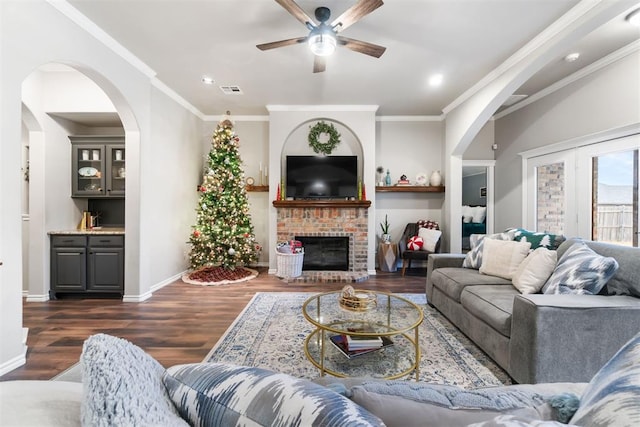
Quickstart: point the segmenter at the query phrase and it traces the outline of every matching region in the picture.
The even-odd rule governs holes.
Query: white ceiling
[[[341,47],[327,61],[327,72],[312,74],[313,56],[305,45],[295,45],[268,51],[257,50],[257,44],[307,35],[308,30],[276,2],[268,0],[68,0],[72,5],[155,71],[158,79],[206,115],[221,115],[228,109],[235,115],[267,115],[266,105],[312,105],[316,104],[379,105],[378,115],[440,115],[443,109],[575,5],[579,0],[389,0],[384,5],[341,33],[345,36],[385,46],[387,51],[379,60]],[[584,39],[575,47],[583,54],[577,62],[567,63],[558,58],[516,92],[530,95],[602,57],[640,38],[640,29],[631,26],[621,17]],[[355,0],[298,0],[298,4],[312,17],[316,7],[329,6],[334,18],[354,4]],[[445,82],[438,88],[428,87],[427,80],[433,73],[443,73]],[[220,85],[239,85],[243,95],[224,95],[220,89]],[[201,78],[205,75],[213,77],[216,83],[211,86],[202,85]]]

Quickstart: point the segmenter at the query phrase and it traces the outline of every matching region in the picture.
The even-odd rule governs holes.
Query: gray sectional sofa
[[[587,245],[598,254],[616,259],[619,265],[617,272],[599,295],[573,295],[521,294],[507,279],[481,274],[478,270],[462,267],[465,254],[434,254],[429,257],[426,284],[427,301],[443,314],[492,358],[518,383],[569,382],[587,382],[623,344],[640,331],[640,248],[636,248],[586,241]],[[577,239],[568,239],[557,248],[558,260]]]

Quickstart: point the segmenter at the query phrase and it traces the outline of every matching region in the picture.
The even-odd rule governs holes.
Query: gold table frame
[[[362,336],[371,335],[371,331],[359,333],[346,330],[346,325],[359,324],[366,328],[375,326],[375,335],[391,337],[399,335],[411,343],[414,351],[413,363],[408,368],[398,373],[382,377],[386,379],[397,379],[408,375],[413,372],[417,381],[419,377],[421,353],[419,343],[419,327],[425,318],[421,307],[409,300],[392,293],[366,290],[356,290],[355,292],[375,294],[377,299],[386,298],[386,313],[378,313],[380,318],[386,314],[386,324],[378,322],[374,324],[368,321],[358,319],[358,315],[363,312],[340,309],[343,314],[353,313],[352,317],[347,315],[344,319],[334,320],[325,323],[322,319],[321,300],[334,294],[336,308],[342,291],[334,291],[317,294],[307,299],[303,304],[302,311],[305,319],[316,327],[305,339],[304,344],[305,355],[310,362],[319,369],[322,377],[326,374],[338,377],[347,377],[348,375],[329,368],[325,366],[327,333],[343,334],[355,336]],[[417,314],[415,322],[399,327],[392,325],[392,303],[393,299],[402,302],[410,309],[416,310]],[[319,358],[315,357],[310,350],[310,343],[314,340],[319,349]],[[308,308],[315,300],[316,304],[314,317],[310,314]],[[381,310],[377,307],[370,310]]]

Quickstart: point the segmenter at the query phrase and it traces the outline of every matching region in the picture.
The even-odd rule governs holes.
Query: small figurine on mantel
[[[404,174],[402,175],[401,176],[399,181],[398,179],[397,185],[409,185],[411,184],[410,180],[408,180],[406,175]]]

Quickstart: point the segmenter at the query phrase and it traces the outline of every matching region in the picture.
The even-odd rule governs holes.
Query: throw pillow
[[[439,226],[438,222],[429,220],[420,220],[416,222],[418,229],[423,228],[425,228],[439,230]]]
[[[492,239],[485,240],[482,258],[482,264],[479,270],[481,274],[491,275],[504,278],[510,280],[513,276],[521,263],[527,257],[531,245],[529,242],[501,241]]]
[[[465,205],[462,208],[463,223],[469,223],[472,221],[473,217],[473,209],[471,206]]]
[[[543,247],[554,250],[565,240],[564,236],[557,235],[543,232],[536,232],[530,231],[520,228],[511,229],[514,233],[514,240],[521,241],[526,241],[531,243],[531,249],[535,249],[539,247]]]
[[[543,290],[544,294],[584,294],[595,295],[599,293],[609,280],[616,272],[619,266],[617,262],[614,258],[602,256],[596,253],[583,242],[577,242],[568,249],[561,257],[551,276],[544,285]]]
[[[418,236],[413,236],[408,240],[407,245],[407,249],[415,251],[420,250],[423,246],[424,242],[422,237]]]
[[[539,293],[542,288],[552,273],[556,265],[557,259],[557,252],[550,250],[543,247],[539,247],[529,254],[519,266],[513,276],[512,281],[514,286],[523,294]]]
[[[475,223],[482,223],[485,221],[487,208],[484,206],[477,206],[473,208],[472,209],[472,222]]]
[[[538,420],[542,417],[537,408],[544,403],[544,397],[536,393],[500,388],[488,388],[473,390],[467,390],[454,386],[403,381],[365,381],[360,385],[352,386],[346,393],[354,402],[381,418],[387,427],[399,427],[433,425],[452,427],[459,426],[466,426],[471,423],[492,419],[500,414],[516,414]]]
[[[488,235],[480,234],[472,234],[470,237],[470,250],[466,255],[465,259],[462,266],[465,268],[479,269],[482,264],[483,251],[485,239],[506,240],[513,240],[513,232],[503,232],[505,233],[500,233]]]
[[[419,237],[422,237],[423,243],[422,250],[430,252],[436,252],[436,247],[440,239],[442,232],[439,230],[425,228],[421,228],[419,231]]]
[[[596,374],[589,383],[581,397],[579,408],[571,420],[571,424],[588,427],[595,426],[626,426],[637,425],[640,421],[640,334],[637,334],[616,353]]]
[[[224,426],[242,425],[261,426],[287,426],[291,425],[308,426],[384,426],[378,418],[345,397],[327,388],[305,380],[259,368],[236,366],[218,363],[203,363],[172,366],[162,378],[168,392],[181,415],[193,425]]]
[[[81,408],[81,417],[82,425],[90,426],[139,425],[187,426],[188,425],[179,415],[170,399],[162,382],[162,376],[165,370],[158,362],[140,348],[123,339],[103,334],[98,334],[90,337],[85,341],[80,359],[82,371],[84,399]]]

